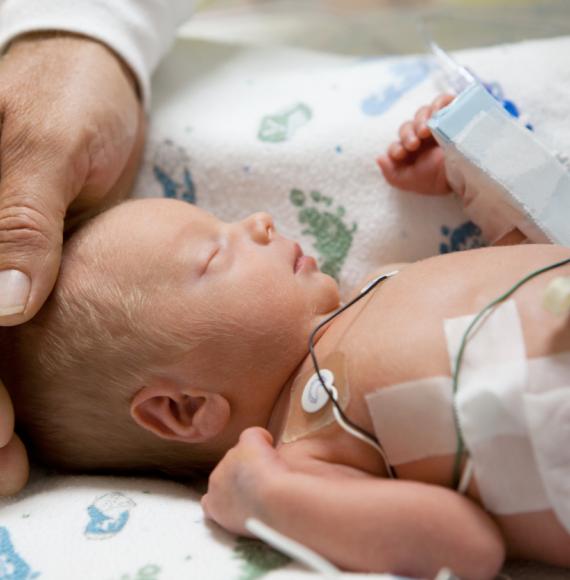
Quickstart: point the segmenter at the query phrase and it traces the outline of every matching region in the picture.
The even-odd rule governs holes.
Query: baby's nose
[[[268,214],[264,212],[258,212],[248,217],[244,222],[246,228],[253,241],[262,244],[268,244],[272,239],[275,228],[273,218]]]

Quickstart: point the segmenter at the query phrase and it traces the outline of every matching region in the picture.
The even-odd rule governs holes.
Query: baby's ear
[[[212,439],[221,433],[228,423],[230,416],[230,405],[225,397],[217,393],[190,388],[185,388],[163,380],[158,380],[153,384],[142,387],[135,396],[130,407],[130,415],[138,425],[164,439],[192,443],[202,443]]]

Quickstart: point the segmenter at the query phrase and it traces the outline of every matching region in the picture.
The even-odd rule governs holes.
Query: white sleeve
[[[161,59],[171,46],[178,27],[191,16],[197,0],[0,0],[0,53],[4,51],[8,43],[17,36],[31,31],[60,30],[82,34],[99,40],[114,50],[130,67],[138,79],[145,104],[148,109],[150,96],[150,76]]]

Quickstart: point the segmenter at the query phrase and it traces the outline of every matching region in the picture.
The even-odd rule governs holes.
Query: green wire
[[[460,466],[464,448],[464,444],[455,403],[455,396],[457,392],[459,383],[459,376],[464,352],[469,334],[482,317],[499,303],[505,300],[523,285],[535,277],[546,272],[570,263],[570,259],[566,259],[532,272],[519,281],[508,290],[483,308],[475,317],[463,334],[458,353],[455,360],[455,366],[453,374],[453,391],[454,403],[453,407],[455,424],[457,433],[457,445],[453,471],[453,476],[454,488],[458,487],[460,479]]]

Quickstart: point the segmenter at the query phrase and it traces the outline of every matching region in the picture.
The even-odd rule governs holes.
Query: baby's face
[[[146,291],[152,294],[154,311],[151,324],[170,324],[173,319],[184,321],[189,333],[206,336],[192,357],[192,374],[220,381],[235,382],[237,373],[270,373],[270,381],[284,381],[306,353],[308,335],[316,323],[339,304],[338,288],[333,279],[319,271],[315,260],[303,254],[298,244],[279,235],[269,214],[257,213],[237,223],[225,223],[205,211],[181,201],[156,199],[131,202],[109,211],[106,235],[120,251],[114,252],[115,267]]]

